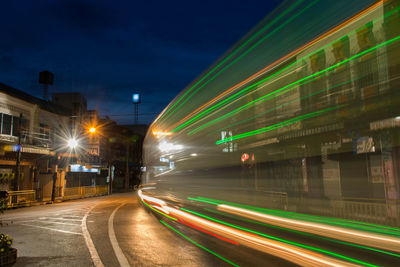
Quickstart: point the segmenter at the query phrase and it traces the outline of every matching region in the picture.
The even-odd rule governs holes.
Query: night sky
[[[38,97],[42,97],[42,90],[38,82],[38,73],[43,70],[49,70],[55,74],[54,84],[48,93],[78,91],[84,94],[88,101],[88,109],[98,109],[101,116],[109,115],[111,119],[123,124],[133,124],[133,106],[130,95],[135,91],[142,93],[139,123],[150,123],[181,90],[199,75],[282,1],[280,0],[172,1],[137,1],[61,0],[33,1],[3,1],[0,19],[0,81]]]

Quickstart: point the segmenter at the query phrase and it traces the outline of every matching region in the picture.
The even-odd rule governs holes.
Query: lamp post
[[[77,163],[81,164],[81,165],[85,163],[88,163],[87,160],[84,160],[84,163],[81,162],[82,158],[79,155],[81,154],[78,152],[86,151],[85,153],[92,155],[90,150],[92,145],[91,141],[98,133],[98,126],[94,124],[89,125],[91,126],[85,126],[82,128],[80,128],[84,131],[79,131],[79,136],[75,137],[73,132],[71,137],[67,140],[66,144],[70,151],[74,151],[77,155]],[[80,175],[81,169],[78,168],[77,173],[78,171],[79,188],[81,185],[81,173]],[[91,162],[93,161],[88,161]]]

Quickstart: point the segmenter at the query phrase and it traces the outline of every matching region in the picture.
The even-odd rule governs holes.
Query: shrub
[[[10,250],[12,243],[12,241],[13,239],[7,235],[0,233],[0,254],[6,254]]]

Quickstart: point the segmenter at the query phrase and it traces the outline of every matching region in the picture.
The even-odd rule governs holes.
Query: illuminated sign
[[[168,163],[169,161],[169,159],[161,157],[160,160],[160,162],[164,162]]]
[[[96,168],[87,168],[86,166],[78,164],[70,164],[70,172],[81,172],[96,173],[100,174],[100,169]]]

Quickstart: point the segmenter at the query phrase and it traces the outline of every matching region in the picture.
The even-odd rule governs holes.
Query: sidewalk
[[[40,200],[36,199],[36,194],[34,190],[14,191],[9,191],[8,203],[7,204],[8,208],[15,208],[22,207],[43,205],[47,204],[58,203],[69,200],[77,199],[81,199],[91,197],[107,195],[109,194],[108,190],[108,186],[90,186],[86,187],[65,188],[62,196],[57,196],[53,202],[49,197]]]

